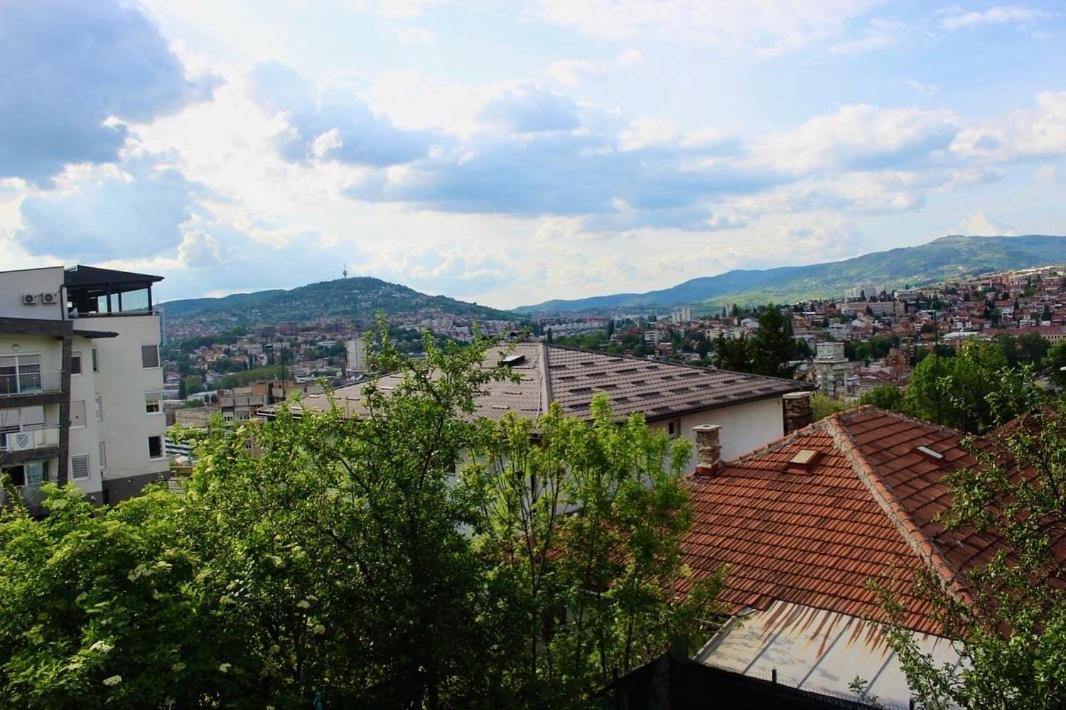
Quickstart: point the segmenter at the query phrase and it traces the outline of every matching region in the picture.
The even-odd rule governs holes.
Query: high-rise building
[[[345,345],[347,358],[347,370],[349,374],[355,372],[362,373],[366,373],[368,368],[366,341],[362,338],[356,338],[345,341]]]
[[[97,502],[113,502],[138,494],[146,483],[163,479],[168,469],[164,443],[165,421],[162,404],[163,377],[160,356],[160,318],[153,308],[152,285],[163,277],[83,266],[56,267],[0,272],[0,467],[32,507],[38,502],[40,485],[45,481],[74,482]]]

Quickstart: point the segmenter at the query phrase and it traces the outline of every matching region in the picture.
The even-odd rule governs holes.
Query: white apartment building
[[[0,466],[32,508],[38,503],[40,486],[44,481],[75,482],[94,502],[114,502],[138,494],[146,483],[163,479],[169,469],[164,445],[165,419],[162,404],[163,377],[159,353],[160,319],[153,309],[151,288],[163,277],[82,266],[56,267],[0,272]]]

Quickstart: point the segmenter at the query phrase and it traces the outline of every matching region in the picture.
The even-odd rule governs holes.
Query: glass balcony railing
[[[0,375],[0,397],[59,392],[61,391],[61,373],[56,371],[37,371],[33,372],[6,373]]]
[[[16,431],[0,432],[0,452],[11,452],[26,451],[58,446],[59,442],[60,428],[57,426]]]

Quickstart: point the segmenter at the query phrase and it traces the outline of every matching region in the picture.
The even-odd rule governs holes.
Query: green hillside
[[[734,303],[755,304],[771,302],[794,302],[814,298],[838,297],[858,283],[873,283],[888,289],[936,283],[961,275],[1066,263],[1066,237],[1037,235],[1010,237],[977,237],[956,235],[944,237],[923,245],[878,252],[836,262],[761,270],[736,270],[710,277],[697,278],[667,289],[642,293],[626,293],[572,300],[557,300],[515,309],[520,313],[596,312],[651,309],[683,305],[710,306]]]
[[[369,324],[377,315],[411,314],[421,311],[477,320],[506,320],[515,318],[515,314],[441,296],[426,295],[404,286],[368,277],[354,277],[311,284],[289,290],[271,290],[213,298],[178,300],[162,304],[161,309],[170,323],[191,319],[208,319],[226,324],[269,325],[284,321],[307,321],[325,317],[340,317],[361,324]]]

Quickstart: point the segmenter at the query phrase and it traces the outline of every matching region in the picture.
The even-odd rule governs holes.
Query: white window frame
[[[163,413],[163,401],[162,392],[158,390],[145,392],[145,413],[149,416],[155,416]],[[157,407],[155,411],[149,411],[148,408],[151,402],[148,398],[153,396],[155,397],[154,402]]]
[[[84,429],[87,425],[87,409],[85,400],[71,400],[71,409],[69,419],[69,429]],[[82,424],[75,424],[73,415],[74,413],[75,406],[81,404]]]
[[[93,372],[99,372],[99,356],[97,347],[91,347],[91,366]]]
[[[91,455],[88,453],[80,453],[78,454],[72,454],[70,458],[70,468],[71,480],[83,481],[91,479]],[[74,463],[75,459],[85,459],[85,476],[80,477],[75,474],[76,470]]]
[[[94,399],[95,407],[96,418],[99,423],[103,421],[102,397],[100,394],[96,394]]]
[[[99,455],[100,465],[101,471],[105,469],[107,465],[106,447],[106,443],[103,439],[98,442],[99,446]]]

